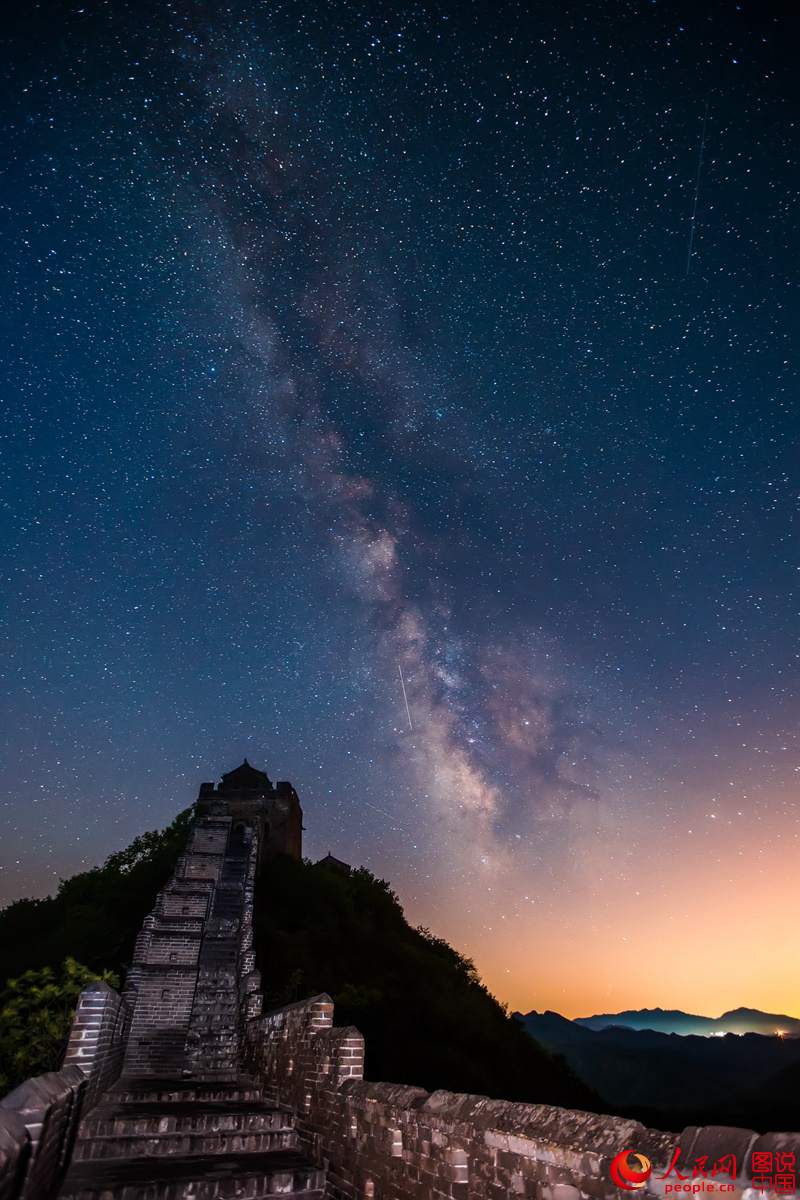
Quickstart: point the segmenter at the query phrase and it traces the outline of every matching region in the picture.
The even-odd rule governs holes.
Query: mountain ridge
[[[564,1057],[578,1077],[601,1094],[608,1109],[624,1116],[633,1116],[655,1127],[677,1129],[691,1125],[722,1124],[759,1130],[800,1128],[800,1034],[776,1037],[774,1031],[714,1029],[714,1036],[689,1030],[637,1028],[614,1022],[597,1029],[552,1012],[513,1014],[528,1034],[554,1054]],[[646,1010],[643,1019],[652,1021],[654,1010]],[[626,1014],[607,1014],[615,1020]],[[774,1017],[754,1009],[759,1016]]]
[[[768,1036],[800,1036],[800,1019],[787,1014],[771,1013],[744,1005],[724,1012],[718,1017],[711,1017],[701,1014],[689,1013],[679,1009],[645,1008],[575,1018],[572,1024],[595,1031],[612,1027],[689,1035],[710,1036],[731,1033],[757,1033]],[[527,1016],[540,1016],[534,1009]]]

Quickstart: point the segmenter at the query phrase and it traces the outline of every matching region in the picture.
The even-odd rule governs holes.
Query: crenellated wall
[[[746,1174],[753,1152],[778,1150],[795,1154],[800,1164],[800,1133],[758,1135],[752,1131],[719,1127],[689,1128],[679,1135],[648,1129],[634,1120],[563,1109],[547,1105],[527,1104],[363,1080],[364,1039],[355,1028],[334,1028],[332,998],[321,995],[250,1021],[246,1049],[250,1069],[267,1084],[275,1100],[297,1108],[301,1140],[315,1161],[326,1167],[330,1200],[505,1200],[511,1196],[534,1200],[617,1200],[622,1195],[609,1176],[611,1160],[622,1150],[631,1149],[646,1155],[653,1164],[653,1175],[639,1195],[678,1196],[687,1190],[673,1173],[661,1181],[678,1146],[682,1149],[678,1167],[696,1196],[704,1180],[692,1177],[694,1162],[706,1160],[709,1173],[719,1157],[735,1152],[740,1173],[735,1185],[722,1176],[705,1182],[702,1190],[713,1192],[722,1182],[730,1185],[724,1194],[754,1200],[786,1194],[753,1189]]]
[[[27,1081],[0,1102],[0,1200],[47,1200],[57,1194],[81,1118],[102,1098],[123,1096],[132,1085],[140,1094],[187,1095],[185,1085],[220,1082],[223,1092],[291,1112],[319,1197],[324,1167],[329,1200],[617,1200],[622,1195],[609,1176],[612,1158],[628,1149],[647,1156],[655,1168],[641,1195],[666,1197],[719,1189],[713,1180],[693,1180],[691,1164],[735,1154],[740,1171],[737,1182],[723,1190],[741,1200],[764,1200],[774,1193],[754,1190],[746,1173],[755,1151],[794,1155],[800,1164],[800,1135],[719,1128],[686,1129],[678,1137],[617,1117],[364,1080],[364,1039],[355,1027],[334,1028],[332,997],[323,994],[263,1015],[259,972],[255,968],[252,927],[256,868],[261,859],[257,827],[216,810],[221,802],[215,797],[215,811],[200,815],[172,879],[159,894],[140,934],[123,998],[102,982],[90,985],[80,997],[62,1070]],[[661,1180],[678,1146],[689,1187],[677,1186],[676,1176]],[[112,1090],[121,1070],[125,1078],[119,1090]],[[157,1153],[168,1154],[165,1133]]]
[[[26,1080],[0,1101],[0,1200],[46,1200],[55,1194],[69,1162],[79,1122],[120,1075],[129,1012],[121,996],[105,983],[95,982],[85,988],[79,998],[62,1069]]]
[[[120,1075],[130,1016],[128,1006],[120,995],[106,983],[99,981],[90,984],[83,990],[79,998],[64,1059],[64,1066],[77,1066],[87,1078],[83,1106],[88,1111]]]
[[[86,1079],[81,1069],[69,1065],[60,1071],[46,1074],[27,1080],[0,1101],[0,1196],[5,1200],[46,1200],[54,1194],[69,1161],[83,1107]]]
[[[503,1200],[510,1195],[554,1200],[617,1195],[605,1166],[622,1147],[634,1146],[658,1162],[666,1158],[674,1141],[672,1135],[646,1129],[637,1122],[538,1105],[529,1105],[363,1080],[364,1039],[355,1028],[333,1028],[333,1002],[323,994],[251,1021],[248,1031],[249,1065],[272,1088],[276,1101],[293,1104],[300,1115],[299,1130],[308,1151],[328,1169],[328,1195],[334,1200],[354,1200],[371,1197],[387,1200],[440,1200],[445,1197]]]

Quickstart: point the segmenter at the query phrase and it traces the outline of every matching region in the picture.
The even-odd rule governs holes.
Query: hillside
[[[156,894],[169,878],[186,843],[192,810],[187,808],[163,831],[145,833],[134,840],[128,848],[112,855],[100,866],[61,881],[55,895],[41,899],[21,899],[0,911],[0,987],[30,969],[57,968],[69,957],[93,971],[110,971],[123,977],[132,953],[134,941],[144,918],[153,906]]]
[[[520,1028],[483,986],[472,963],[427,931],[410,927],[390,886],[363,869],[346,876],[320,866],[281,858],[273,863],[257,888],[254,930],[258,959],[270,1003],[277,1005],[325,990],[331,994],[336,1004],[336,1024],[356,1024],[366,1037],[366,1077],[513,1099],[598,1109],[599,1097],[576,1078],[561,1059],[546,1052]]]
[[[367,1076],[423,1086],[598,1109],[599,1097],[577,1079],[561,1059],[544,1050],[511,1019],[481,984],[474,967],[441,939],[409,926],[397,899],[386,884],[362,870],[345,877],[311,864],[279,859],[271,863],[257,889],[255,922],[256,946],[269,1007],[325,990],[335,997],[337,1024],[357,1023],[367,1039]],[[19,1081],[13,1063],[25,1061],[19,1051],[48,1017],[46,997],[57,994],[60,1018],[64,997],[84,971],[124,978],[139,928],[185,845],[192,813],[190,808],[163,831],[144,834],[101,866],[61,882],[54,897],[18,900],[0,913],[0,1022],[0,1059],[7,1087]],[[46,1054],[58,1058],[58,1037],[66,1037],[66,1024]]]
[[[574,1071],[602,1094],[605,1108],[634,1116],[656,1127],[678,1129],[689,1124],[726,1124],[762,1130],[797,1128],[800,1120],[797,1083],[800,1069],[800,1037],[768,1037],[755,1033],[700,1036],[612,1026],[596,1030],[555,1013],[517,1015],[517,1019],[533,1038],[556,1053],[562,1053]]]

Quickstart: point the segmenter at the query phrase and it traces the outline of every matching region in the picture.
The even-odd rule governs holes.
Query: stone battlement
[[[667,1171],[678,1146],[682,1151],[676,1168],[691,1179],[694,1162],[708,1155],[709,1165],[723,1154],[735,1152],[738,1164],[745,1169],[753,1152],[782,1150],[800,1155],[800,1133],[758,1135],[752,1131],[718,1127],[688,1128],[678,1135],[648,1128],[634,1120],[537,1104],[529,1104],[363,1080],[364,1040],[355,1028],[333,1026],[334,1007],[329,996],[321,995],[252,1020],[247,1032],[249,1061],[256,1075],[268,1084],[271,1098],[292,1105],[297,1114],[300,1143],[313,1158],[327,1167],[327,1196],[334,1200],[358,1200],[361,1196],[389,1200],[440,1200],[444,1197],[485,1200],[521,1197],[532,1200],[611,1200],[622,1195],[610,1178],[610,1163],[619,1152],[629,1148],[646,1155],[654,1166],[653,1176],[637,1195],[665,1196],[665,1182],[656,1178]],[[774,1193],[753,1188],[744,1169],[732,1190],[742,1200],[768,1200]]]
[[[685,1130],[678,1136],[612,1116],[364,1080],[364,1039],[356,1027],[334,1027],[334,1001],[325,993],[262,1015],[261,977],[255,967],[252,927],[255,882],[258,870],[269,869],[261,839],[286,835],[280,816],[295,818],[293,797],[245,763],[215,788],[206,784],[187,847],[139,933],[123,997],[99,982],[81,994],[62,1071],[29,1080],[0,1102],[0,1200],[191,1200],[284,1195],[319,1200],[606,1200],[622,1195],[610,1178],[610,1163],[621,1151],[632,1150],[648,1157],[654,1170],[638,1195],[666,1195],[663,1175],[680,1145],[679,1169],[690,1177],[695,1160],[735,1153],[740,1177],[725,1192],[747,1200],[763,1200],[773,1194],[753,1187],[747,1173],[754,1150],[800,1155],[800,1134],[712,1128]]]

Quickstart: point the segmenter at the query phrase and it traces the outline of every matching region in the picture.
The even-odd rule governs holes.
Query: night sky
[[[193,802],[199,785],[247,758],[300,791],[310,857],[330,852],[392,881],[410,916],[473,956],[492,991],[513,1006],[582,1014],[648,1004],[715,1013],[742,1003],[800,1015],[796,544],[790,521],[797,483],[797,144],[796,37],[773,4],[633,2],[109,4],[26,5],[2,46],[2,316],[2,901],[43,893]]]

